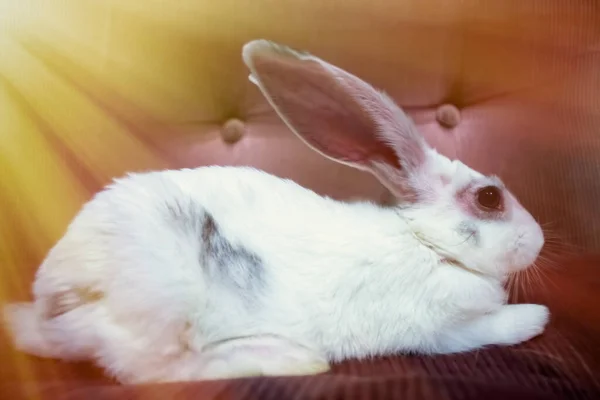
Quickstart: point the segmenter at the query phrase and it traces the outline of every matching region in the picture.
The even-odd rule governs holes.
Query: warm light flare
[[[164,162],[151,142],[138,126],[151,123],[154,129],[158,128],[157,121],[177,109],[176,105],[164,103],[174,97],[164,92],[168,86],[152,68],[158,64],[150,59],[151,47],[129,59],[114,31],[125,29],[116,22],[112,3],[83,0],[0,0],[0,303],[30,299],[31,282],[36,269],[50,247],[58,240],[81,205],[97,190],[111,179],[128,171],[162,167]],[[24,354],[8,349],[2,357],[15,357],[9,363],[15,366],[19,380],[36,381],[37,373]],[[38,389],[32,385],[28,398],[39,398]],[[127,22],[126,29],[135,32],[137,25]]]

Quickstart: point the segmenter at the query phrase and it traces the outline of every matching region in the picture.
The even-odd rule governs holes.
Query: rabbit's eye
[[[494,186],[487,186],[480,189],[477,193],[477,200],[480,206],[486,209],[492,210],[496,210],[501,208],[502,199],[502,195],[500,189]]]

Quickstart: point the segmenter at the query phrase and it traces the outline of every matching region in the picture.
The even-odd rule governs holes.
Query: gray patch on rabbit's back
[[[262,259],[259,256],[240,245],[234,245],[226,238],[222,235],[216,222],[211,214],[205,213],[202,224],[201,235],[201,250],[200,261],[211,278],[223,284],[232,286],[236,289],[244,291],[244,294],[257,291],[265,286],[264,275],[265,271]]]
[[[458,227],[457,232],[463,237],[464,237],[466,241],[475,245],[478,246],[480,240],[479,236],[479,232],[475,224],[470,222],[462,222]]]
[[[165,203],[165,204],[169,219],[175,222],[180,229],[187,233],[198,231],[203,220],[205,212],[202,207],[191,199],[181,200],[183,199],[171,199]]]

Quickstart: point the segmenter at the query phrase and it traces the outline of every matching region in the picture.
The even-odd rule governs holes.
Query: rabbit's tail
[[[44,331],[41,323],[41,319],[34,303],[13,303],[4,306],[4,325],[12,339],[15,346],[18,350],[40,357],[47,358],[60,358],[58,351],[48,341],[44,335]]]

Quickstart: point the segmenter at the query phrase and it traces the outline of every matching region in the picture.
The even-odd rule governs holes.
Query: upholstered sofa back
[[[81,2],[70,0],[57,7],[53,1],[19,9],[20,22],[4,34],[0,64],[2,188],[3,256],[23,282],[27,282],[48,248],[58,239],[83,202],[114,177],[133,170],[188,167],[213,164],[251,165],[296,181],[323,194],[342,199],[365,197],[384,202],[389,194],[371,176],[324,159],[303,145],[281,122],[248,79],[239,53],[244,42],[256,38],[267,38],[308,51],[355,74],[388,93],[409,112],[429,142],[441,152],[484,172],[499,175],[561,244],[590,251],[600,251],[600,5],[594,1],[547,0],[519,1],[328,0],[324,1],[210,0]]]

